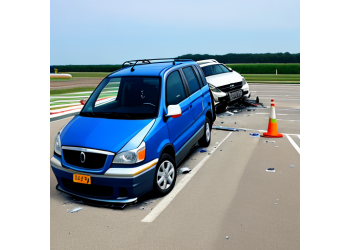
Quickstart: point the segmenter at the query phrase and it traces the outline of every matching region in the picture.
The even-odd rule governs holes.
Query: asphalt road
[[[192,169],[189,174],[179,174],[174,190],[166,197],[158,198],[149,194],[141,198],[139,203],[120,210],[96,207],[77,203],[69,196],[54,189],[57,183],[52,170],[50,170],[50,229],[52,249],[300,249],[300,85],[258,84],[250,84],[253,100],[258,95],[262,103],[269,107],[271,98],[275,99],[278,126],[279,132],[284,134],[283,138],[270,139],[250,137],[249,133],[267,130],[270,108],[264,108],[240,112],[230,116],[219,114],[215,125],[247,129],[245,131],[234,132],[218,130],[212,130],[212,140],[207,153],[201,153],[199,148],[194,150],[180,166]],[[53,145],[56,134],[72,117],[51,122],[50,141],[50,152],[53,152]],[[83,207],[79,212],[69,213],[75,207]],[[275,168],[275,172],[266,172],[266,168]]]

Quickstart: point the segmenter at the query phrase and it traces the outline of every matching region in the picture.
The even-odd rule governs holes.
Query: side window
[[[198,80],[199,78],[200,87],[203,87],[204,85],[200,75],[196,66],[193,66],[195,73],[197,77]]]
[[[205,78],[204,73],[201,67],[196,65],[196,69],[198,70],[198,73],[202,81],[203,85],[203,86],[207,85],[206,79]]]
[[[183,100],[187,97],[186,96],[184,86],[179,73],[178,71],[174,71],[168,76],[166,84],[166,99],[167,105],[173,105],[178,104]]]
[[[187,80],[190,90],[191,94],[195,92],[200,89],[200,87],[197,79],[192,68],[193,67],[185,67],[187,68],[183,68],[183,71]]]

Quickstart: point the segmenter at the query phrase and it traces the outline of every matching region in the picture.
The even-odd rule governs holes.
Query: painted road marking
[[[176,196],[178,194],[200,169],[209,158],[219,147],[232,133],[231,131],[217,146],[218,147],[214,148],[211,152],[211,155],[208,155],[198,164],[196,166],[191,172],[191,173],[185,176],[174,188],[162,201],[160,201],[158,205],[154,208],[152,210],[142,221],[143,222],[152,222],[156,219],[158,215],[160,215],[163,210],[167,207]]]
[[[300,155],[300,148],[298,146],[290,136],[289,134],[285,134],[285,135],[292,145],[297,151]]]
[[[51,123],[64,120],[65,119],[71,118],[71,116],[63,118],[57,120],[51,121],[49,122]]]

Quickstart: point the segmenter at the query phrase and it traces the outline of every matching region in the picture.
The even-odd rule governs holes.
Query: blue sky
[[[191,0],[163,1],[153,0],[146,1],[134,0],[126,1],[110,0],[86,1],[76,0],[50,0],[50,65],[80,64],[119,64],[130,59],[173,57],[191,53],[196,54],[256,53],[272,53],[281,52],[300,53],[300,2],[296,0],[247,0],[243,1],[231,0]]]

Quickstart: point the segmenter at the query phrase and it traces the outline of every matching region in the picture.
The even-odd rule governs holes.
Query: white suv
[[[230,68],[223,64],[218,62],[214,59],[210,59],[206,60],[197,61],[197,62],[203,71],[210,88],[213,94],[216,103],[228,103],[232,102],[241,98],[250,98],[250,93],[249,86],[244,77]]]

